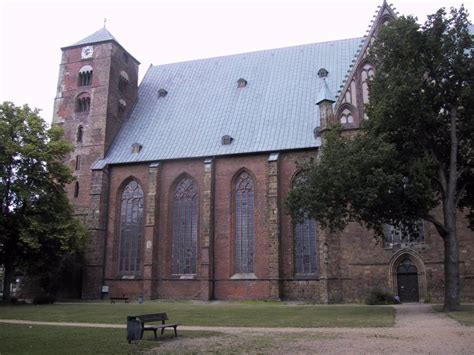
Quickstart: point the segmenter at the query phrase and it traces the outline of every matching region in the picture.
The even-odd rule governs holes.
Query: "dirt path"
[[[446,315],[441,313],[434,312],[431,306],[422,304],[406,304],[394,306],[397,311],[395,328],[266,328],[186,327],[195,330],[213,330],[224,332],[225,336],[196,339],[185,339],[164,343],[153,352],[166,353],[229,353],[290,354],[444,354],[474,354],[474,327],[464,327]],[[269,337],[269,333],[279,336]]]
[[[406,304],[394,306],[397,310],[395,327],[389,328],[259,328],[237,327],[213,327],[179,326],[181,330],[215,331],[223,334],[216,336],[197,338],[179,338],[163,342],[151,353],[246,353],[277,354],[414,354],[474,354],[474,327],[464,327],[444,314],[434,312],[430,306],[422,304]],[[15,320],[0,320],[0,323],[30,324],[80,327],[113,328],[126,328],[124,324],[71,323],[61,322],[46,322]]]

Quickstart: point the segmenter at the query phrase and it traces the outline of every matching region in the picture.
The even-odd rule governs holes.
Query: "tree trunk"
[[[447,312],[455,311],[460,309],[460,285],[459,262],[459,249],[456,228],[456,209],[449,211],[449,207],[445,213],[445,222],[448,232],[445,236],[444,240],[445,258],[444,266],[445,268],[445,290],[444,311]]]
[[[457,237],[456,222],[456,212],[458,172],[457,159],[459,144],[457,133],[457,109],[453,106],[450,110],[450,154],[448,172],[448,182],[443,203],[444,225],[447,233],[444,238],[445,258],[445,291],[444,312],[455,311],[460,309],[460,286],[459,263],[459,249]]]
[[[10,289],[12,281],[13,281],[14,271],[13,265],[7,261],[4,266],[4,270],[3,289],[3,294],[2,301],[5,303],[10,303],[11,299],[11,294]]]

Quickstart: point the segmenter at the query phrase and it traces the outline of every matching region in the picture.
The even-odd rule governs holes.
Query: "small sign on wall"
[[[109,291],[109,286],[105,285],[103,285],[101,291],[103,293],[108,293]]]

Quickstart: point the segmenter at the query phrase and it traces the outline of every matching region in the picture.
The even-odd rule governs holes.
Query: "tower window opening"
[[[92,84],[92,78],[93,70],[91,66],[90,65],[86,65],[81,68],[79,72],[79,80],[78,85],[81,86],[88,86]]]
[[[122,117],[125,112],[127,104],[126,103],[122,98],[120,101],[119,99],[118,110],[118,116],[121,117]]]
[[[90,97],[81,97],[77,99],[76,104],[76,112],[80,113],[84,113],[89,112],[90,108]]]
[[[120,74],[119,79],[119,86],[118,84],[119,91],[123,93],[126,89],[128,85],[129,81],[129,78],[126,72],[122,71]]]
[[[74,198],[78,198],[79,194],[79,182],[77,181],[75,182],[74,191]]]
[[[81,126],[79,126],[77,130],[77,133],[76,140],[78,143],[82,143],[83,139],[83,127]]]

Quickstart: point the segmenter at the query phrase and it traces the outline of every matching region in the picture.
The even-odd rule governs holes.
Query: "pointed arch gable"
[[[128,177],[121,185],[118,191],[120,206],[119,229],[118,272],[120,277],[135,277],[140,275],[142,270],[142,248],[144,233],[144,191],[138,180],[132,177]]]
[[[408,259],[416,266],[418,278],[418,286],[419,302],[424,302],[427,297],[427,289],[426,270],[425,265],[420,255],[413,249],[410,248],[401,249],[393,254],[389,262],[388,275],[390,290],[395,296],[398,292],[397,270],[404,260]]]
[[[348,73],[347,77],[343,82],[341,86],[342,88],[336,97],[335,107],[338,108],[344,103],[348,103],[346,99],[347,97],[351,97],[351,102],[356,108],[359,121],[360,122],[364,116],[363,107],[358,104],[364,99],[361,96],[361,89],[359,77],[359,66],[368,56],[372,44],[377,36],[380,26],[383,26],[387,20],[392,19],[397,17],[391,6],[385,0],[383,4],[376,12],[375,17],[370,27],[366,36],[362,39],[360,48],[354,55],[353,65],[348,68]]]
[[[337,108],[336,115],[337,122],[341,123],[344,127],[354,126],[358,125],[359,121],[358,112],[356,107],[351,104],[347,103],[345,103],[341,105]],[[351,115],[352,119],[349,118]]]
[[[193,275],[197,274],[198,239],[199,233],[199,187],[195,180],[188,173],[181,173],[174,181],[171,185],[171,199],[170,203],[172,216],[171,215],[172,237],[171,264],[172,274],[177,275]]]

